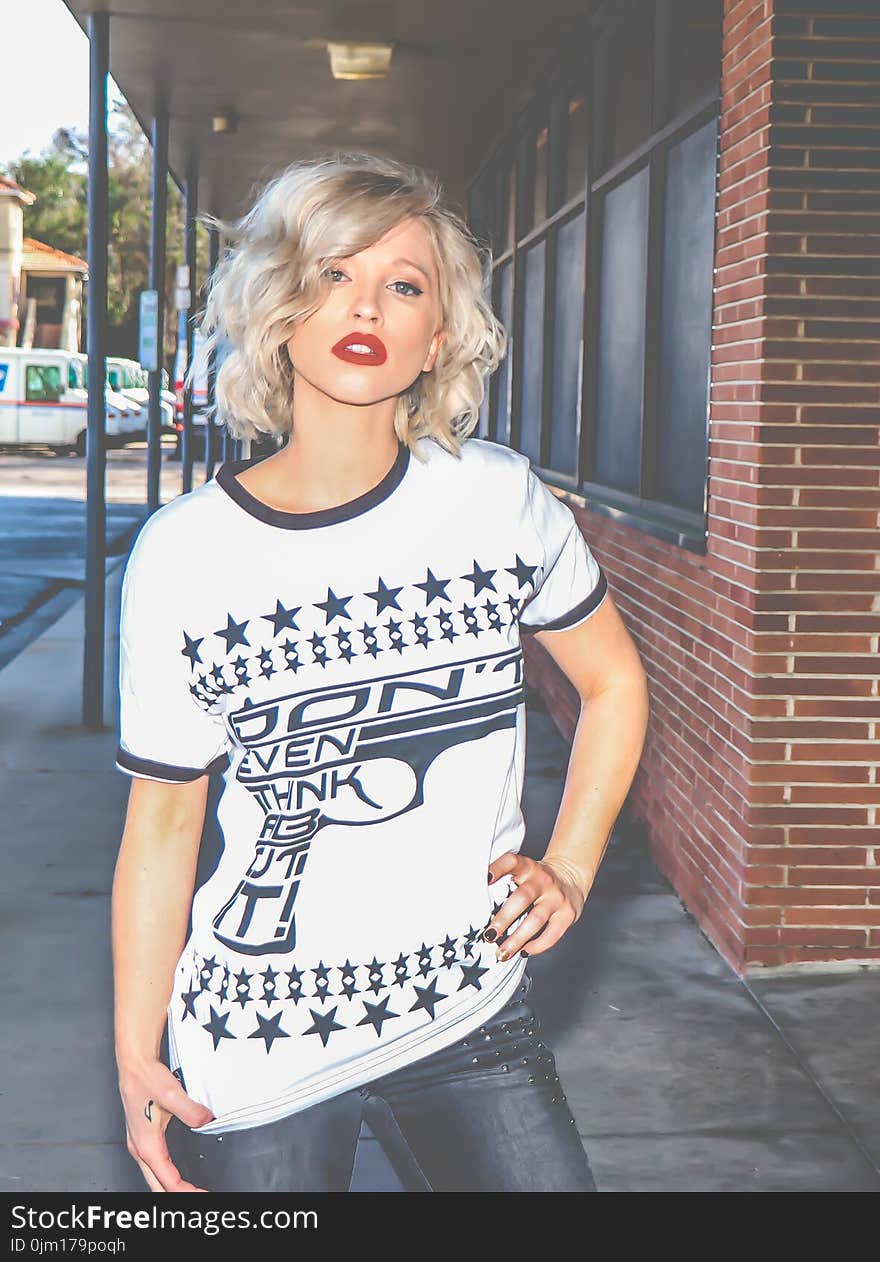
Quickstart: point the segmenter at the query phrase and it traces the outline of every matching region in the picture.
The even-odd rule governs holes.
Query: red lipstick
[[[352,332],[344,337],[331,348],[333,354],[347,362],[368,365],[378,365],[384,363],[387,357],[387,351],[381,340],[375,334]],[[367,350],[352,349],[356,347],[361,347]]]

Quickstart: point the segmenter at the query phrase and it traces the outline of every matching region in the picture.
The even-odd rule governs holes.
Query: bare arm
[[[178,1081],[159,1060],[159,1050],[173,985],[175,967],[184,944],[210,778],[204,776],[193,782],[172,785],[140,778],[132,779],[125,825],[113,881],[112,914],[116,1055],[128,1133],[128,1147],[153,1191],[192,1189],[182,1181],[168,1154],[163,1134],[172,1113],[191,1126],[203,1125],[213,1117],[209,1110],[189,1098]]]
[[[581,914],[609,840],[612,828],[637,770],[644,745],[649,715],[648,683],[638,650],[608,593],[596,611],[580,623],[564,630],[535,632],[535,637],[547,650],[579,693],[581,705],[561,802],[553,832],[542,860],[536,862],[519,853],[509,852],[492,861],[490,882],[511,873],[518,887],[491,919],[487,939],[502,935],[524,910],[530,912],[499,948],[499,958],[507,959],[520,949],[537,955],[553,946]]]
[[[611,832],[636,773],[643,750],[649,715],[649,694],[646,674],[635,644],[608,593],[597,611],[582,623],[564,631],[536,633],[536,639],[544,646],[579,693],[580,709],[562,799],[545,859],[567,870],[586,899],[610,838]]]

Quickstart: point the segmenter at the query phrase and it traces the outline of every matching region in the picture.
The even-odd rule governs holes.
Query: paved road
[[[0,446],[0,668],[61,614],[81,592],[84,580],[86,469],[85,458],[55,453],[46,447],[17,448]],[[125,554],[143,516],[146,497],[147,443],[134,442],[107,452],[107,539],[108,567]],[[163,437],[162,501],[166,502],[181,492],[181,465],[169,459],[175,443],[174,435]],[[204,468],[194,468],[194,486],[204,480]]]

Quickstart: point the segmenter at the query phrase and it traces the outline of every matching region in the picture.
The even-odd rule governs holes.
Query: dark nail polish
[[[528,957],[529,956],[529,952],[527,950],[523,949],[520,951],[520,955],[524,957]]]
[[[488,928],[484,933],[484,937],[486,940],[491,942],[494,941],[497,935],[497,931],[493,928]]]
[[[486,883],[492,883],[493,879],[493,875],[491,871],[491,869],[488,873],[488,882]]]

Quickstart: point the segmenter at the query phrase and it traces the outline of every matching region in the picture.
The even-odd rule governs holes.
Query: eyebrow
[[[432,277],[419,265],[411,260],[402,257],[392,261],[392,266],[395,266],[399,264],[405,264],[410,266],[421,273],[430,284]]]

